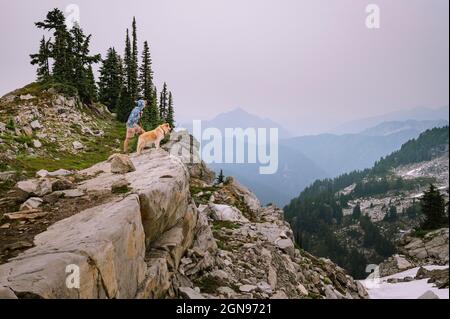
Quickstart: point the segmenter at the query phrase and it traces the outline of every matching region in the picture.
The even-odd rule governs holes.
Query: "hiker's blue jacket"
[[[136,105],[131,112],[129,116],[126,124],[128,128],[132,128],[136,125],[137,125],[141,116],[141,112],[142,112],[145,105],[143,100],[138,100],[137,102],[136,100]]]

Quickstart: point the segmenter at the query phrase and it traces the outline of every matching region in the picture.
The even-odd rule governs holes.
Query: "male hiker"
[[[136,100],[136,105],[131,112],[127,121],[126,125],[127,129],[126,132],[126,137],[124,143],[124,152],[128,154],[128,146],[129,140],[135,136],[135,133],[139,135],[146,132],[139,125],[139,121],[142,116],[143,109],[144,109],[146,105],[146,101],[142,100],[138,100],[137,102]]]

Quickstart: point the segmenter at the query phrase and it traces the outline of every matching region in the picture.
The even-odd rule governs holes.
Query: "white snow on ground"
[[[414,280],[410,282],[390,283],[386,282],[390,278],[396,278],[415,277],[419,268],[417,267],[393,275],[373,280],[374,279],[367,279],[360,282],[367,288],[370,299],[416,299],[429,290],[436,294],[441,299],[449,299],[449,289],[439,289],[435,287],[433,283],[427,283],[428,279]],[[425,266],[426,270],[441,269],[446,269],[450,266]]]

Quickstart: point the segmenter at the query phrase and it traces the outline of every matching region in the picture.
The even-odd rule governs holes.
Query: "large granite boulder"
[[[19,297],[35,296],[45,298],[129,298],[134,297],[139,282],[143,280],[146,267],[144,260],[145,251],[144,238],[144,233],[141,221],[139,201],[138,196],[133,195],[124,199],[89,209],[53,224],[48,230],[36,236],[34,242],[35,247],[31,248],[5,264],[0,265],[0,284],[11,289]],[[73,267],[79,269],[79,289],[70,288],[66,283],[69,274],[67,270]]]

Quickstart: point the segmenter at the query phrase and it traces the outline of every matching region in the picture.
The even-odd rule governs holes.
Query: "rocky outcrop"
[[[29,249],[23,251],[0,266],[0,296],[11,298],[254,298],[366,298],[367,294],[362,286],[329,260],[317,258],[295,247],[291,227],[283,219],[282,211],[274,206],[261,207],[259,201],[252,192],[231,178],[218,185],[213,183],[213,173],[202,163],[186,165],[181,155],[172,154],[173,144],[169,151],[151,149],[140,156],[115,155],[109,160],[75,173],[70,179],[70,185],[62,181],[70,177],[53,176],[48,172],[39,178],[20,182],[15,189],[24,194],[23,201],[33,195],[26,206],[28,210],[17,212],[21,217],[49,213],[32,207],[42,199],[43,206],[60,201],[80,198],[80,202],[87,199],[103,198],[104,202],[92,205],[56,222],[35,237]],[[120,170],[115,169],[114,160],[119,161]]]
[[[134,297],[139,282],[143,280],[145,269],[144,255],[145,251],[143,226],[140,220],[140,210],[139,201],[137,195],[131,195],[122,200],[114,202],[85,211],[52,225],[48,230],[35,237],[34,247],[26,251],[6,264],[0,266],[0,279],[1,285],[8,287],[19,297],[25,297],[31,295],[46,298],[127,298]],[[67,287],[66,280],[68,275],[65,270],[72,265],[79,268],[80,289],[71,289]]]
[[[199,192],[195,198],[205,199],[205,195],[198,196],[199,193],[207,194],[209,203],[199,206],[199,214],[194,243],[180,263],[177,275],[168,292],[169,297],[189,298],[193,299],[212,298],[330,298],[336,299],[353,298],[367,298],[367,293],[360,283],[353,280],[344,270],[328,260],[317,258],[305,252],[295,248],[292,231],[288,223],[284,221],[282,211],[274,206],[261,207],[255,196],[248,190],[233,180],[229,180],[222,185],[204,185],[204,191]],[[197,185],[202,184],[191,177],[191,183]]]
[[[428,283],[434,283],[437,288],[441,289],[445,288],[449,289],[449,268],[443,269],[439,269],[429,270],[425,269],[427,268],[421,267],[417,272],[415,279],[423,279],[428,278]]]
[[[89,169],[79,173],[87,179],[78,184],[74,191],[88,194],[92,192],[110,192],[112,184],[125,176],[129,184],[130,191],[124,194],[117,194],[106,204],[93,207],[56,223],[35,237],[33,248],[27,250],[0,267],[0,285],[14,292],[17,297],[68,298],[135,298],[162,297],[169,286],[172,274],[178,267],[180,260],[186,249],[192,245],[197,219],[197,208],[191,202],[188,188],[189,178],[186,167],[176,158],[163,151],[153,151],[142,156],[130,158],[136,167],[136,171],[119,175],[111,172],[111,163],[107,162],[100,163]],[[80,289],[68,288],[66,284],[66,268],[71,265],[78,267],[80,275]],[[45,189],[39,179],[38,182],[20,183],[20,187],[31,194],[42,194],[38,190]]]
[[[379,273],[381,277],[384,277],[392,275],[406,270],[415,267],[415,264],[407,259],[405,256],[397,254],[391,257],[390,257],[384,261],[379,265]]]
[[[399,250],[405,255],[414,260],[419,264],[429,264],[448,265],[449,261],[449,228],[443,228],[428,233],[421,237],[416,237],[411,234],[403,236],[399,243]]]

